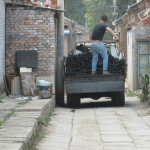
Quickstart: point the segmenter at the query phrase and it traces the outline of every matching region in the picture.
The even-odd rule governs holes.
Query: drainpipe
[[[56,70],[55,83],[56,103],[57,105],[62,106],[64,105],[64,10],[63,12],[64,8],[64,0],[57,0],[57,5],[61,6],[62,11],[60,11],[58,12],[57,29],[57,44],[56,61]]]

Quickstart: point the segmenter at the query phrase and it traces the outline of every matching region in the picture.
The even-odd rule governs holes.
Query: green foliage
[[[130,6],[135,3],[136,3],[136,0],[127,0],[121,1],[123,0],[117,0],[117,4],[118,10],[117,8],[118,12],[118,17],[121,17],[124,13],[125,15],[127,8],[128,10],[128,4]]]
[[[15,113],[15,109],[12,109],[11,112],[5,115],[3,120],[4,121],[0,120],[0,128],[6,121],[7,120]]]
[[[32,137],[28,145],[28,150],[38,150],[37,146],[37,142],[38,144],[45,136],[47,134],[45,126],[48,127],[49,123],[50,123],[51,119],[52,116],[56,115],[54,110],[53,110],[49,112],[48,116],[43,119],[43,120],[38,123],[39,125],[38,130],[37,128],[36,132]]]
[[[0,103],[6,103],[4,101],[0,99]]]
[[[143,86],[142,89],[141,101],[144,102],[148,101],[149,100],[150,88],[150,76],[146,74],[143,76],[141,74]]]
[[[113,11],[114,13],[114,9],[113,0],[66,0],[65,11],[66,9],[65,16],[67,17],[72,20],[73,20],[82,25],[85,25],[86,20],[87,20],[90,31],[92,31],[92,30],[95,25],[100,19],[101,16],[103,15],[107,15],[108,17],[108,26],[111,26],[109,27],[114,28],[114,26],[112,24],[116,17],[118,18],[122,16],[126,11],[128,7],[128,5],[130,6],[136,2],[136,0],[116,0],[117,3],[116,12],[118,12],[118,14],[115,18]],[[109,35],[111,34],[106,34],[104,38],[105,39],[109,40],[113,38]],[[46,1],[44,0],[38,0],[41,1]]]
[[[115,19],[114,12],[113,14],[114,10],[113,0],[109,1],[111,0],[83,0],[84,2],[84,3],[86,10],[86,15],[88,18],[88,25],[91,31],[92,29],[97,22],[99,21],[101,16],[103,15],[107,15],[108,17],[108,27],[109,25],[112,29],[113,28],[112,23]],[[116,12],[118,12],[117,18],[121,17],[126,11],[128,7],[128,5],[131,5],[135,3],[137,1],[135,0],[116,0],[117,3]]]
[[[1,127],[4,123],[4,122],[0,120],[0,125]]]
[[[85,25],[85,5],[83,4],[83,0],[67,0],[67,2],[65,7],[66,13],[65,11],[65,16],[72,20],[73,20],[82,25]]]
[[[42,121],[42,125],[47,126],[48,126],[52,118],[52,117],[57,115],[55,112],[55,110],[53,110],[49,112],[48,116],[43,119]]]
[[[77,22],[82,25],[86,25],[85,24],[86,17],[88,20],[88,25],[91,31],[94,26],[99,20],[99,18],[103,15],[107,15],[109,19],[107,24],[113,28],[112,23],[113,20],[114,22],[113,10],[114,12],[113,0],[66,0],[65,7],[66,13],[65,11],[65,16]],[[127,7],[128,9],[128,5],[130,6],[136,2],[136,0],[116,0],[117,4],[116,11],[118,12],[118,16],[116,17],[121,17],[126,11]],[[45,2],[45,0],[39,0],[37,1]],[[110,38],[109,36],[106,37]]]
[[[112,20],[111,21],[113,9],[112,4],[113,6],[113,1],[107,0],[100,0],[102,1],[96,0],[84,0],[84,2],[86,9],[86,15],[88,18],[88,24],[91,30],[93,28],[95,24],[99,21],[101,16],[103,15],[107,15],[109,19],[108,21],[108,25],[110,25]]]
[[[27,99],[22,101],[17,104],[19,105],[24,105],[33,100],[31,99],[33,98],[29,98]]]
[[[13,114],[17,111],[14,109],[12,109],[10,113],[6,114],[4,117],[4,122],[8,119],[13,115],[15,115]]]
[[[141,95],[142,90],[140,89],[139,89],[135,91],[131,91],[127,90],[126,93],[126,95],[130,97],[136,97],[134,96],[138,97],[142,96]]]

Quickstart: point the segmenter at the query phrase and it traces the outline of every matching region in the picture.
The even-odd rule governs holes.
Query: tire
[[[63,94],[61,95],[56,96],[55,100],[56,104],[56,106],[58,106],[63,107],[65,103],[64,102],[64,95]]]
[[[80,105],[80,95],[78,94],[67,94],[67,106],[70,107],[78,108]]]
[[[113,92],[111,97],[112,99],[112,104],[115,106],[124,106],[125,104],[125,97],[124,92]]]

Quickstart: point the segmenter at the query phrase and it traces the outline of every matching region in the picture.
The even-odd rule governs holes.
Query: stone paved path
[[[5,97],[7,98],[3,98],[0,103],[0,119],[2,122],[5,118],[7,114],[11,113],[12,110],[17,107],[17,106],[19,102],[19,100],[14,99],[16,98],[11,98]]]
[[[38,127],[39,122],[47,116],[50,110],[54,109],[54,102],[53,98],[51,99],[38,99],[29,101],[23,100],[16,100],[18,99],[12,97],[12,98],[3,98],[0,104],[0,122],[2,122],[2,124],[0,124],[0,150],[23,150],[26,148],[25,147],[29,146],[29,142],[30,142],[33,135],[37,129]]]
[[[126,103],[125,107],[96,107],[86,108],[88,107],[73,110],[66,108],[56,108],[56,114],[58,115],[53,116],[52,120],[49,125],[46,129],[47,133],[41,142],[37,146],[37,150],[150,150],[150,109],[146,106],[142,105],[136,97],[128,98],[130,97],[126,98]]]

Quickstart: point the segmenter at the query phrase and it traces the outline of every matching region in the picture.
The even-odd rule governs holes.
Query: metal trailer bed
[[[124,92],[125,88],[124,85],[125,81],[125,77],[124,76],[116,75],[101,75],[93,76],[89,75],[87,76],[66,76],[65,79],[65,83],[67,98],[67,102],[68,106],[73,107],[78,107],[80,104],[80,98],[89,98],[98,99],[101,97],[111,97],[113,105],[116,106],[123,106],[125,103],[125,99]]]

